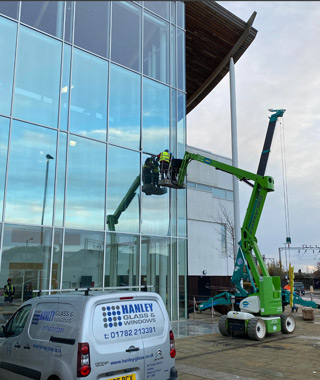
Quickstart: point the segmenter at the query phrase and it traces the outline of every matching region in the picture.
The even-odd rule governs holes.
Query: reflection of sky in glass
[[[108,179],[107,202],[107,215],[114,214],[119,205],[124,199],[125,195],[126,196],[128,208],[122,212],[115,227],[115,231],[135,232],[139,232],[139,200],[140,178],[138,180],[137,178],[140,173],[140,157],[139,153],[109,145],[108,154]],[[136,179],[137,180],[137,187],[136,185],[129,195],[128,192]],[[129,196],[135,194],[131,202]]]
[[[70,132],[74,132],[85,136],[105,141],[106,137],[107,113],[107,86],[108,62],[99,58],[74,48],[73,52],[71,97],[70,116]]]
[[[20,25],[15,87],[14,94],[14,104],[13,115],[14,117],[40,124],[57,127],[59,94],[61,51],[61,42]]]
[[[13,120],[12,125],[8,179],[6,210],[5,221],[10,222],[40,224],[44,211],[44,224],[51,225],[52,223],[54,180],[54,175],[57,132],[52,130]],[[55,159],[49,160],[47,187],[45,182],[47,165],[46,154],[50,155]],[[45,210],[43,207],[43,201],[46,192],[46,199]]]
[[[162,195],[147,195],[142,191],[142,211],[141,232],[145,234],[166,235],[164,236],[170,235],[169,224],[169,190],[167,193]],[[148,156],[144,154],[143,159],[143,163]]]
[[[144,77],[143,82],[143,138],[143,151],[154,154],[158,154],[169,146],[169,87],[158,83]]]
[[[67,130],[68,122],[68,107],[69,103],[70,81],[70,76],[71,54],[71,48],[69,44],[64,44],[63,49],[63,56],[62,77],[60,105],[60,129]]]
[[[9,128],[9,124],[10,120],[6,118],[0,117],[0,217],[2,220],[3,200],[4,190],[5,176],[6,168],[7,156],[8,140]]]
[[[115,65],[111,65],[110,72],[110,88],[109,111],[109,122],[108,141],[117,145],[124,146],[138,150],[140,143],[140,100],[141,76],[128,70],[119,67]]]
[[[14,67],[14,62],[15,48],[16,38],[17,24],[4,18],[0,18],[0,49],[1,53],[0,66],[0,113],[6,115],[10,115],[12,92],[13,71]]]
[[[67,186],[66,217],[65,225],[69,227],[76,228],[104,229],[105,182],[106,145],[98,142],[70,135],[69,145]]]

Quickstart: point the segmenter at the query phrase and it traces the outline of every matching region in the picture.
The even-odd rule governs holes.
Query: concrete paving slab
[[[284,334],[280,333],[270,334],[262,341],[251,340],[246,337],[224,337],[218,331],[218,323],[220,316],[217,312],[213,320],[210,310],[200,313],[186,321],[172,323],[174,334],[175,332],[177,354],[176,361],[180,380],[200,380],[204,379],[225,380],[260,380],[283,379],[297,380],[320,379],[320,310],[314,310],[314,321],[303,320],[301,307],[298,312],[293,314],[296,320],[296,328],[293,334]],[[290,312],[289,306],[285,313]]]

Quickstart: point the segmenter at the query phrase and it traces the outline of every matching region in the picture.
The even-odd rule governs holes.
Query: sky
[[[284,183],[287,187],[289,223],[292,247],[300,247],[304,245],[320,247],[319,225],[320,197],[319,175],[320,161],[319,149],[320,141],[320,50],[319,46],[320,28],[320,1],[218,1],[219,4],[243,20],[247,22],[254,11],[258,12],[253,25],[258,32],[253,42],[235,65],[238,147],[238,167],[256,173],[269,121],[269,108],[286,110],[283,119],[278,119],[266,173],[275,179],[275,191],[268,194],[257,233],[258,245],[262,254],[269,258],[279,259],[279,247],[284,263],[286,235],[286,226],[284,192]],[[193,110],[187,115],[187,144],[224,156],[231,157],[231,125],[229,87],[229,75],[227,75],[211,93]],[[320,259],[320,248],[315,250],[287,252],[287,265],[290,261],[296,270],[312,271],[312,265]],[[251,188],[240,182],[240,223],[242,224],[251,192]],[[283,131],[285,143],[281,146],[281,127]],[[283,175],[282,163],[285,159],[286,176]]]

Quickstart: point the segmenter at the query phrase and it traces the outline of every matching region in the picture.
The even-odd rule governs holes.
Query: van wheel
[[[219,325],[218,325],[220,333],[224,336],[230,336],[230,334],[227,327],[227,315],[222,315],[219,320]]]
[[[50,380],[60,380],[60,378],[54,375],[55,376],[51,376],[47,379]]]
[[[295,320],[292,314],[281,314],[281,329],[282,333],[289,334],[293,333],[295,329],[296,325]]]
[[[266,333],[266,329],[265,322],[264,323],[263,319],[257,318],[253,318],[248,321],[247,332],[248,335],[250,339],[257,340],[261,340],[265,338]]]

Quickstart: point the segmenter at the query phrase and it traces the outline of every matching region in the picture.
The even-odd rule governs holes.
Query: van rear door
[[[142,334],[141,325],[147,323],[146,320],[152,320],[152,311],[148,303],[143,300],[136,301],[135,297],[124,297],[117,300],[105,301],[97,300],[93,308],[93,315],[91,329],[92,333],[82,339],[89,342],[90,351],[91,371],[93,378],[97,378],[105,380],[114,379],[137,380],[145,380],[145,356],[142,338]],[[90,318],[89,314],[84,316],[84,319]]]

